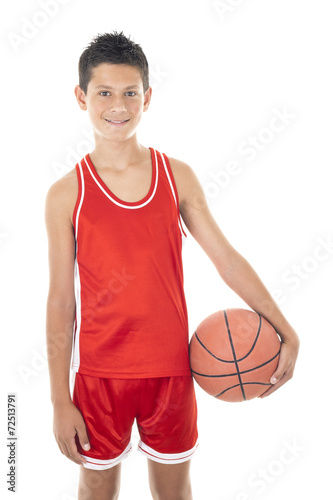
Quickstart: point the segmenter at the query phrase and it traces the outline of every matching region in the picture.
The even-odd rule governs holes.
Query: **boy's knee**
[[[111,486],[105,487],[101,489],[96,489],[92,488],[85,484],[80,484],[78,492],[78,500],[117,500],[119,497],[120,489],[116,486]]]
[[[189,470],[190,466],[190,461],[175,465],[166,465],[155,462],[151,460],[148,460],[149,474],[149,484],[153,500],[193,500]]]
[[[97,471],[83,468],[81,470],[78,494],[78,500],[117,500],[120,492],[120,467],[116,467],[101,471]]]

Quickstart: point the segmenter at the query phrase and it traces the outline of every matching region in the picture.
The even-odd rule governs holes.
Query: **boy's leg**
[[[140,395],[140,409],[137,419],[138,428],[141,440],[138,445],[139,450],[148,458],[148,465],[149,485],[154,500],[192,500],[190,476],[190,462],[198,444],[197,415],[197,407],[193,380],[191,376],[176,376],[143,380]]]
[[[164,464],[148,459],[148,472],[150,489],[154,500],[193,500],[190,477],[190,460],[179,464]]]
[[[131,433],[136,411],[136,400],[139,394],[138,387],[139,383],[135,380],[127,380],[92,377],[76,373],[73,402],[82,414],[85,422],[90,444],[90,451],[83,450],[76,436],[76,443],[79,453],[86,458],[87,462],[80,470],[79,495],[77,500],[113,500],[118,498],[120,486],[120,477],[121,461],[129,455],[131,448]]]
[[[114,500],[118,499],[120,489],[121,469],[121,462],[119,464],[111,468],[104,470],[96,470],[88,469],[84,467],[80,467],[80,474],[78,496],[78,500]]]

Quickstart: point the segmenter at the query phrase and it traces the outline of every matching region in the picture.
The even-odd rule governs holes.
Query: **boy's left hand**
[[[278,366],[276,370],[272,376],[270,381],[273,385],[269,389],[263,393],[260,397],[261,398],[267,397],[283,385],[292,378],[298,354],[299,348],[299,340],[296,334],[292,340],[288,340],[282,341],[280,354]]]

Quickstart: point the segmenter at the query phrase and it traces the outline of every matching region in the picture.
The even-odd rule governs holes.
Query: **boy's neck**
[[[95,148],[90,155],[92,163],[99,168],[111,168],[117,170],[122,170],[126,168],[131,164],[138,163],[147,149],[139,144],[137,140],[136,133],[134,136],[124,141],[111,142],[95,136]]]

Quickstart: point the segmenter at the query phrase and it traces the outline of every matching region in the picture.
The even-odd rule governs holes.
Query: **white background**
[[[48,280],[47,240],[44,222],[44,205],[47,188],[75,165],[77,159],[93,149],[87,115],[78,109],[73,90],[78,81],[77,64],[81,52],[96,34],[120,29],[143,47],[149,61],[153,91],[151,108],[145,113],[138,134],[139,142],[189,163],[204,186],[213,215],[230,242],[246,257],[272,293],[278,292],[280,308],[301,337],[301,349],[294,379],[267,399],[234,404],[217,401],[197,387],[200,445],[191,465],[194,500],[278,500],[328,498],[331,490],[331,409],[332,307],[333,230],[332,219],[332,13],[330,1],[233,0],[105,1],[53,0],[53,12],[46,15],[41,0],[6,2],[6,12],[1,15],[2,46],[1,109],[1,202],[0,225],[1,285],[1,372],[0,425],[1,491],[9,498],[43,500],[75,500],[79,468],[60,453],[53,436],[48,374],[45,356],[45,321]],[[198,323],[218,309],[247,306],[226,286],[199,245],[189,236],[183,251],[186,293],[191,335]],[[10,391],[17,393],[18,415],[18,480],[16,495],[6,492],[7,454],[6,442],[7,395]],[[121,500],[150,498],[145,457],[135,451],[123,464]],[[276,111],[286,116],[279,132],[267,130]],[[240,148],[253,137],[260,146],[251,157]],[[228,162],[238,161],[237,174],[226,177]],[[214,173],[224,179],[224,184],[213,183]],[[133,430],[134,445],[138,434]]]

